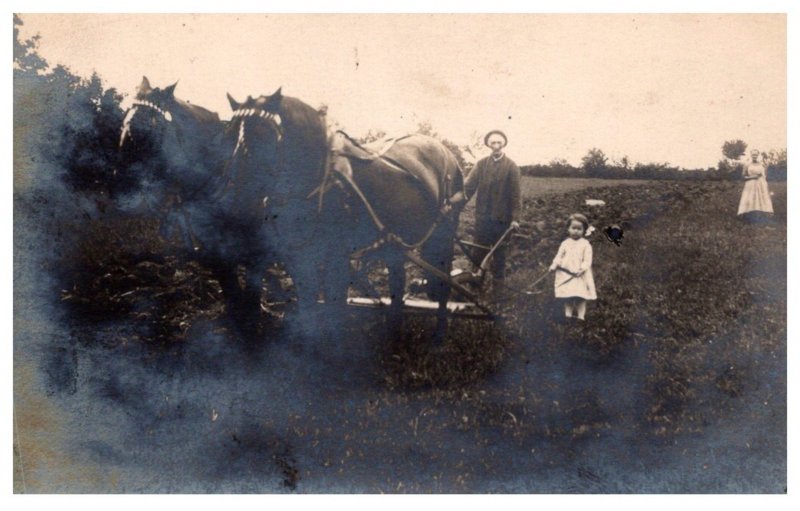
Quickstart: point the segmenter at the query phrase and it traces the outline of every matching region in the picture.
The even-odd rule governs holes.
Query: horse
[[[126,112],[120,134],[120,150],[127,154],[130,161],[139,160],[139,168],[143,171],[144,195],[161,222],[160,233],[167,239],[178,233],[182,243],[182,255],[193,258],[212,271],[222,290],[229,327],[255,341],[258,335],[263,274],[272,258],[268,253],[263,228],[264,220],[259,208],[242,207],[226,187],[225,172],[233,146],[226,145],[225,124],[216,113],[177,98],[174,93],[177,83],[161,89],[152,87],[144,76],[132,105]],[[258,187],[257,182],[240,185],[249,188]]]
[[[389,325],[393,330],[402,324],[402,300],[405,288],[405,260],[419,249],[423,260],[431,263],[427,268],[445,279],[429,279],[428,294],[439,303],[437,338],[443,338],[447,323],[447,304],[450,288],[446,282],[453,256],[453,242],[460,212],[459,208],[445,208],[448,197],[463,188],[463,175],[455,157],[442,143],[430,137],[416,134],[397,139],[379,155],[342,134],[329,138],[323,114],[297,98],[284,96],[279,88],[274,94],[240,102],[227,94],[234,115],[226,133],[235,144],[231,165],[231,183],[249,182],[268,175],[270,180],[249,199],[253,204],[262,194],[266,217],[270,218],[273,247],[294,281],[301,312],[310,310],[322,295],[326,304],[338,308],[346,303],[352,257],[369,254],[381,257],[388,267],[391,300]],[[332,311],[328,316],[342,318],[341,311]]]

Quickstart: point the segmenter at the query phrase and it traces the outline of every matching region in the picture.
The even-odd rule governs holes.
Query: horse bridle
[[[130,130],[130,126],[134,116],[138,111],[139,107],[144,107],[152,110],[160,114],[167,122],[172,123],[172,116],[170,112],[153,102],[145,100],[134,100],[131,106],[126,113],[123,122],[119,145],[121,146]]]
[[[167,110],[161,107],[156,103],[145,100],[134,100],[132,108],[143,106],[154,110],[161,114],[168,122],[172,122],[172,117],[171,113]]]
[[[277,139],[277,143],[280,144],[283,137],[283,130],[281,116],[276,112],[271,112],[256,108],[239,108],[232,113],[231,122],[239,118],[243,121],[239,124],[239,132],[236,145],[233,151],[233,157],[237,154],[241,146],[246,154],[247,150],[246,137],[246,129],[244,119],[252,117],[259,117],[268,121],[271,128],[275,131]]]
[[[225,183],[220,187],[216,197],[218,198],[225,194],[233,184],[235,177],[233,169],[235,168],[233,161],[241,149],[245,155],[248,151],[246,139],[246,123],[244,122],[247,118],[258,117],[267,120],[270,126],[276,134],[276,147],[274,156],[275,164],[267,167],[266,174],[274,174],[276,170],[272,167],[280,167],[283,155],[282,147],[281,143],[284,135],[281,116],[276,112],[270,112],[257,108],[240,108],[233,111],[231,122],[240,119],[237,141],[230,158],[227,161],[223,171],[221,177]],[[263,202],[265,208],[268,201],[268,197],[264,197]]]

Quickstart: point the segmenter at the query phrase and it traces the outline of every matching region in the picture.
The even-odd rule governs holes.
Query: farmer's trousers
[[[476,219],[475,243],[486,246],[491,247],[499,240],[510,225],[510,221],[499,221],[486,218],[488,219]],[[495,251],[492,257],[490,266],[493,278],[501,280],[505,278],[506,243],[504,242]],[[476,268],[487,254],[490,250],[475,247],[472,254]]]

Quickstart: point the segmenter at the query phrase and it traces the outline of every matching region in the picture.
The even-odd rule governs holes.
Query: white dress
[[[588,300],[595,300],[597,296],[591,267],[592,263],[592,246],[586,238],[574,239],[570,237],[564,240],[561,244],[553,262],[557,267],[555,277],[555,297],[560,298],[582,298]],[[580,270],[586,270],[580,277],[573,277],[573,274]]]
[[[769,213],[773,213],[773,208],[767,185],[764,166],[757,163],[751,163],[746,165],[745,174],[746,177],[756,177],[755,179],[746,179],[741,196],[737,214],[740,215],[753,211],[760,211]]]

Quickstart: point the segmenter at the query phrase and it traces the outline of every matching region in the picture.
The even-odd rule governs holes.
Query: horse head
[[[280,88],[270,96],[262,95],[254,99],[251,95],[242,103],[237,102],[231,95],[227,94],[228,99],[233,111],[231,121],[226,131],[226,138],[231,142],[235,136],[235,143],[231,159],[246,158],[259,163],[264,170],[270,173],[275,171],[279,165],[281,144],[284,136],[283,122],[280,110],[283,97]]]
[[[138,89],[132,105],[127,111],[122,125],[119,143],[119,148],[123,150],[133,145],[136,151],[140,151],[146,148],[152,148],[159,143],[167,127],[173,120],[172,112],[176,104],[174,93],[177,82],[163,89],[159,88],[152,88],[147,77],[144,77]]]
[[[147,77],[143,77],[131,106],[125,114],[120,133],[119,148],[130,164],[138,163],[147,172],[169,182],[172,186],[185,192],[196,192],[218,174],[227,156],[222,146],[224,126],[217,114],[199,106],[175,97],[177,82],[164,88],[152,87]]]
[[[226,147],[233,147],[231,158],[232,173],[237,173],[236,168],[246,167],[248,176],[244,179],[261,181],[272,177],[268,186],[270,193],[279,187],[305,187],[315,179],[319,179],[327,151],[326,128],[319,111],[295,98],[284,96],[280,88],[268,96],[262,95],[256,98],[249,96],[242,103],[227,95],[233,112],[231,120],[226,129]],[[293,190],[281,190],[291,194]],[[232,181],[237,177],[229,176]],[[290,183],[285,179],[290,176]]]

